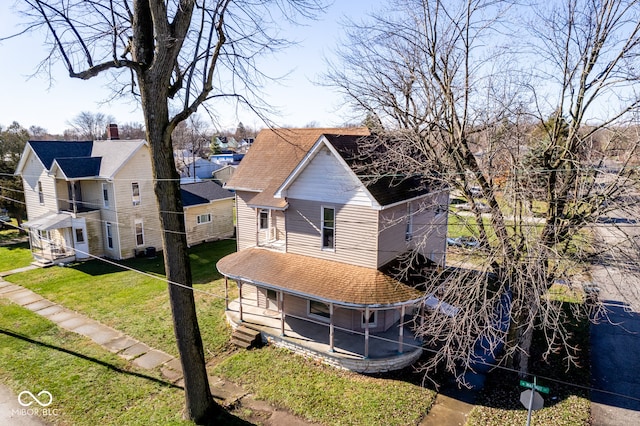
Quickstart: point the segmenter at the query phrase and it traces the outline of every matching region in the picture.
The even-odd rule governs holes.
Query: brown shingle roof
[[[258,134],[255,141],[230,180],[226,184],[227,188],[241,190],[264,191],[263,197],[266,202],[272,198],[275,192],[300,162],[322,134],[351,135],[369,135],[368,128],[305,128],[303,129],[265,129]]]
[[[357,266],[289,253],[283,253],[257,248],[251,248],[226,256],[216,264],[220,273],[234,279],[242,279],[258,284],[311,298],[348,305],[362,306],[403,304],[417,300],[422,296],[421,292],[375,269]]]

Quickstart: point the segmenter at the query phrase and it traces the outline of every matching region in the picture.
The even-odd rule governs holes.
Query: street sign
[[[549,394],[550,390],[548,387],[541,386],[533,383],[522,380],[520,380],[520,386],[531,389],[547,394]]]
[[[537,410],[542,409],[544,405],[544,401],[541,395],[534,391],[529,389],[522,392],[520,397],[520,401],[524,407],[533,411]],[[533,392],[533,395],[530,394]]]

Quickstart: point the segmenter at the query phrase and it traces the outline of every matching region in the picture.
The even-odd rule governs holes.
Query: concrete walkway
[[[159,371],[164,379],[179,386],[183,386],[183,380],[181,364],[179,359],[162,351],[153,348],[123,333],[55,303],[24,287],[6,282],[3,277],[37,267],[33,266],[27,267],[0,273],[0,296],[5,298],[48,319],[64,329],[84,336],[142,369]],[[263,402],[253,400],[244,389],[219,377],[209,376],[210,391],[216,402],[224,407],[231,407],[239,404],[252,410],[268,413],[263,420],[264,425],[306,426],[311,424],[287,412],[276,409]],[[9,389],[0,384],[0,425],[38,426],[48,424],[38,417],[27,415],[13,415],[14,409],[19,408],[17,396]]]

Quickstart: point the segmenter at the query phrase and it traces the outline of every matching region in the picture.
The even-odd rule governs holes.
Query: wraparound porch
[[[385,332],[365,333],[334,327],[332,339],[329,324],[307,318],[298,317],[286,314],[283,319],[280,312],[256,306],[256,301],[243,296],[241,309],[239,299],[229,302],[226,314],[228,321],[234,328],[241,324],[260,331],[263,341],[321,361],[335,367],[363,373],[374,373],[400,369],[415,363],[422,354],[422,342],[414,336],[412,329],[413,317],[408,314],[404,315],[402,328],[399,321]]]

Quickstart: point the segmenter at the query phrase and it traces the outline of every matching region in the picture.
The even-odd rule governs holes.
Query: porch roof
[[[325,302],[354,307],[385,307],[416,303],[424,296],[421,292],[376,269],[357,266],[300,255],[288,253],[283,253],[257,248],[250,248],[226,256],[217,263],[217,270],[227,277]]]
[[[69,214],[61,213],[53,213],[44,215],[22,224],[25,227],[44,231],[47,230],[56,229],[67,228],[72,226],[71,216]]]

